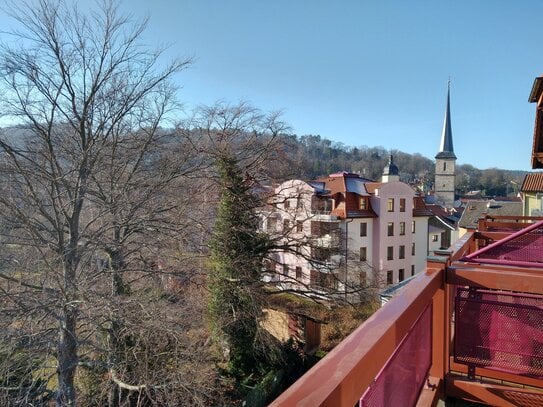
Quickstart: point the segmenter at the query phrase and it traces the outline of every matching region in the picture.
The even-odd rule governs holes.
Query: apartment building
[[[269,233],[281,241],[280,247],[274,254],[274,261],[267,265],[270,270],[269,279],[285,290],[303,290],[343,293],[347,294],[357,287],[382,287],[400,282],[424,269],[428,250],[428,220],[432,213],[426,209],[423,199],[417,195],[409,185],[399,181],[398,172],[391,159],[383,174],[383,182],[374,182],[352,173],[340,172],[315,181],[289,180],[276,187],[262,226]]]

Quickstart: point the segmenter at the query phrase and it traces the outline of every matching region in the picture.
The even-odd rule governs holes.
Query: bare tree
[[[266,205],[260,208],[261,226],[269,235],[269,245],[265,263],[266,278],[282,292],[289,292],[315,300],[337,305],[359,304],[374,301],[376,292],[382,285],[377,271],[357,253],[353,251],[351,239],[347,237],[348,223],[343,222],[343,228],[339,219],[331,215],[332,204],[329,195],[317,193],[311,185],[300,180],[291,180],[269,189],[265,200]]]
[[[103,279],[113,280],[113,293],[121,293],[119,272],[125,266],[127,253],[134,250],[130,239],[140,232],[155,229],[156,213],[167,210],[170,203],[165,199],[151,211],[147,203],[162,192],[162,186],[180,172],[168,168],[164,173],[154,173],[160,182],[146,183],[150,178],[145,171],[160,138],[160,126],[175,107],[175,89],[171,83],[172,77],[188,65],[189,60],[178,60],[160,68],[157,61],[162,52],[143,47],[140,40],[148,21],[135,22],[119,14],[113,1],[104,1],[96,12],[85,14],[65,2],[40,0],[35,3],[22,3],[9,11],[22,29],[12,33],[14,41],[1,47],[0,68],[2,80],[2,113],[23,129],[21,138],[4,131],[0,139],[1,169],[7,192],[0,197],[4,267],[0,276],[4,281],[0,292],[3,307],[2,323],[9,333],[24,334],[28,344],[36,345],[45,353],[40,362],[45,375],[55,371],[59,381],[56,395],[57,405],[76,405],[74,380],[84,338],[80,338],[80,326],[85,324],[83,314],[93,307],[94,291],[108,285]],[[110,259],[108,267],[97,267],[96,262],[106,252]],[[138,199],[132,199],[134,183],[139,183]],[[13,344],[6,335],[2,341]],[[142,223],[142,212],[149,217]]]

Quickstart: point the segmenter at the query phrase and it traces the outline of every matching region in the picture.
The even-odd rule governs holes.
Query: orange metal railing
[[[454,312],[456,287],[474,287],[495,292],[511,292],[529,295],[543,296],[543,269],[480,264],[465,262],[463,258],[481,247],[502,238],[514,229],[511,225],[522,223],[526,220],[504,219],[488,219],[489,224],[480,223],[481,231],[465,235],[452,246],[447,256],[433,257],[429,260],[426,272],[419,275],[389,302],[358,328],[323,359],[271,404],[273,406],[338,406],[353,407],[373,384],[376,378],[397,350],[423,312],[430,307],[432,316],[431,333],[431,363],[426,384],[418,396],[417,406],[435,405],[436,401],[447,396],[498,406],[529,405],[543,405],[543,378],[512,373],[475,363],[461,363],[460,357],[455,360],[454,337],[455,329]],[[536,311],[534,327],[543,331],[543,310]],[[505,228],[500,229],[497,222],[504,222]],[[538,318],[542,318],[540,327]]]
[[[389,303],[378,311],[336,347],[330,353],[271,404],[271,406],[346,406],[351,407],[356,404],[362,395],[397,348],[418,318],[427,307],[440,308],[439,312],[433,312],[433,315],[443,315],[443,268],[429,268],[426,272],[419,275]],[[433,320],[433,330],[438,331],[443,330],[443,323],[436,325]],[[443,363],[444,355],[437,351],[435,356]],[[442,335],[431,335],[434,340]]]

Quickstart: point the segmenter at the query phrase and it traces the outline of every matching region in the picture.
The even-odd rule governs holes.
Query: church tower
[[[390,155],[388,164],[384,167],[381,182],[385,183],[389,182],[398,181],[400,180],[398,167],[394,164],[393,159],[393,155]]]
[[[447,207],[453,207],[455,196],[455,167],[456,157],[454,153],[452,135],[450,112],[450,82],[449,80],[445,116],[441,140],[440,149],[438,153],[435,157],[436,161],[434,191],[437,204]]]

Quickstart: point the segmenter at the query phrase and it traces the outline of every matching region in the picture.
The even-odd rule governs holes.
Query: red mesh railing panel
[[[543,263],[543,222],[538,222],[501,240],[479,250],[465,257],[469,261],[474,261],[509,264],[525,266],[535,266],[540,267]]]
[[[432,326],[432,318],[431,307],[428,306],[400,344],[398,348],[382,369],[371,386],[366,391],[360,400],[359,407],[380,406],[414,406],[427,376],[431,363],[432,350],[431,346]]]
[[[543,379],[543,296],[463,288],[458,287],[455,302],[455,348],[454,353],[455,361],[461,363],[476,367],[484,367],[519,375],[524,375]]]

